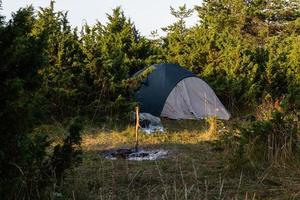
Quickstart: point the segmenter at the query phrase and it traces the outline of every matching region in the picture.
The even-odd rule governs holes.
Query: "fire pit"
[[[137,105],[135,114],[136,114],[135,138],[135,148],[131,148],[117,149],[105,151],[99,154],[103,157],[105,158],[114,160],[119,159],[133,160],[137,161],[150,160],[157,160],[162,159],[167,157],[168,153],[168,151],[160,149],[152,150],[145,150],[138,147],[139,146],[138,131],[140,127],[141,129],[140,123],[139,108]],[[159,121],[160,123],[160,118]]]
[[[135,148],[131,149],[117,149],[105,151],[99,155],[107,159],[111,159],[113,160],[120,159],[133,160],[137,161],[150,160],[150,161],[162,159],[166,158],[168,154],[168,152],[169,151],[160,149],[152,150],[148,150],[140,149],[136,150]]]

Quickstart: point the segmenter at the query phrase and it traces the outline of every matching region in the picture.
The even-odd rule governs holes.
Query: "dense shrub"
[[[255,169],[267,166],[277,166],[292,165],[299,157],[298,134],[299,134],[298,123],[295,119],[294,115],[284,113],[277,110],[273,111],[271,117],[268,119],[255,120],[255,117],[249,119],[250,121],[243,124],[236,125],[236,127],[231,131],[227,132],[222,135],[222,139],[219,145],[229,150],[227,159],[229,159],[229,166],[235,168],[242,168],[247,166],[250,169]]]

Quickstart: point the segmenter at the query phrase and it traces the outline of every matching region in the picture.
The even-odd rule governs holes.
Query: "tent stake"
[[[140,126],[139,121],[139,108],[140,107],[136,106],[136,121],[135,136],[135,141],[136,139],[135,143],[136,141],[135,148],[136,153],[138,150],[139,141],[138,138],[138,130]]]

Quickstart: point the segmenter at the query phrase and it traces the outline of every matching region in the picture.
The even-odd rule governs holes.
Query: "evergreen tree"
[[[1,82],[0,87],[1,92],[0,103],[0,129],[1,133],[0,138],[0,196],[9,199],[17,199],[21,196],[31,197],[38,186],[35,181],[39,182],[39,166],[41,166],[44,156],[45,148],[48,144],[46,138],[42,136],[35,137],[31,139],[30,134],[33,128],[39,121],[36,115],[39,109],[38,104],[39,99],[36,95],[36,91],[40,88],[41,80],[37,74],[39,68],[45,59],[41,53],[42,47],[40,38],[33,37],[30,33],[35,21],[34,15],[32,7],[27,7],[19,10],[12,15],[12,19],[3,27],[0,33],[0,42],[1,46],[0,51]],[[19,193],[15,193],[18,189]]]
[[[43,52],[44,56],[48,58],[47,62],[43,66],[41,70],[39,71],[43,79],[43,83],[41,93],[49,100],[48,104],[49,106],[48,110],[52,110],[49,114],[61,117],[71,116],[77,114],[81,111],[81,108],[85,103],[89,90],[86,83],[86,71],[83,64],[85,57],[82,51],[80,41],[76,29],[72,30],[67,19],[67,13],[59,12],[54,12],[54,1],[51,1],[50,7],[42,8],[38,13],[37,21],[32,32],[36,37],[43,38],[45,42]]]
[[[128,103],[132,101],[128,92],[124,87],[123,81],[128,78],[136,72],[148,65],[151,60],[152,51],[150,43],[147,39],[141,36],[130,19],[127,19],[119,6],[111,14],[107,14],[108,22],[106,25],[99,23],[92,27],[85,25],[82,34],[82,40],[84,52],[87,58],[85,62],[94,84],[94,92],[96,99],[94,102],[93,107],[96,112],[104,112],[108,110],[112,111],[123,110],[128,107]],[[123,105],[123,109],[119,108]]]
[[[164,40],[164,52],[167,60],[172,63],[176,63],[180,64],[184,66],[189,66],[190,63],[188,63],[187,58],[190,51],[189,51],[192,40],[191,34],[189,29],[186,27],[186,23],[185,20],[192,15],[193,11],[193,9],[189,9],[184,5],[178,8],[176,11],[173,7],[169,8],[171,9],[171,13],[177,20],[176,22],[169,26],[162,29],[167,33],[167,37]]]
[[[18,10],[17,12],[12,14],[12,19],[7,23],[1,21],[0,36],[0,68],[1,72],[0,87],[1,92],[0,103],[0,192],[1,198],[10,199],[31,199],[42,198],[42,189],[53,181],[51,174],[47,169],[48,151],[50,147],[50,142],[47,135],[41,134],[33,134],[33,128],[46,119],[40,117],[45,115],[45,111],[42,107],[49,103],[41,88],[46,83],[45,74],[49,62],[53,57],[47,54],[48,44],[48,36],[52,33],[37,25],[41,22],[35,16],[33,7],[29,6]],[[68,57],[72,58],[67,48],[57,60],[61,62],[60,66],[69,65]],[[74,70],[69,76],[77,75]],[[63,54],[65,52],[69,53],[67,56]],[[60,20],[56,19],[53,24]],[[51,75],[47,74],[49,80]]]
[[[244,105],[252,105],[260,102],[264,96],[270,95],[275,99],[286,95],[292,83],[288,81],[287,74],[292,67],[286,64],[289,60],[285,59],[292,45],[289,45],[287,50],[281,48],[288,43],[284,39],[297,32],[299,16],[299,1],[285,1],[281,0],[275,1],[245,1],[239,0],[231,1],[223,0],[219,1],[215,0],[208,0],[203,2],[203,5],[196,7],[200,20],[200,24],[190,29],[191,38],[188,43],[189,48],[183,60],[191,66],[192,70],[209,82],[223,101],[234,104],[232,108]],[[294,30],[289,28],[294,26]]]

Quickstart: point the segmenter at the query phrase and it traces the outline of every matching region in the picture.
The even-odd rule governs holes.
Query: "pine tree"
[[[299,16],[299,2],[295,1],[285,1],[281,0],[275,1],[243,1],[239,0],[231,1],[223,0],[219,1],[215,0],[207,0],[200,6],[196,7],[200,20],[200,24],[192,29],[193,39],[189,46],[192,47],[186,52],[190,53],[190,57],[195,54],[200,56],[193,58],[199,61],[194,63],[203,66],[197,67],[192,62],[193,70],[207,80],[221,98],[227,102],[237,105],[252,105],[261,101],[263,96],[270,95],[275,99],[288,93],[290,83],[287,74],[291,67],[287,63],[286,57],[289,53],[291,45],[288,45],[284,39],[297,32]],[[282,49],[286,44],[288,48]]]
[[[47,138],[43,136],[33,137],[30,136],[34,126],[40,122],[37,116],[39,109],[39,97],[35,94],[41,85],[41,80],[37,73],[45,59],[41,52],[43,48],[41,39],[34,37],[30,34],[35,22],[34,12],[32,7],[23,8],[12,14],[12,18],[8,23],[1,27],[0,36],[0,42],[1,46],[0,51],[1,82],[0,87],[1,92],[0,103],[0,129],[1,133],[0,138],[0,197],[8,199],[15,199],[19,198],[16,194],[29,198],[34,196],[33,190],[38,191],[40,178],[40,167],[44,157],[45,149],[48,145]],[[23,187],[25,182],[27,187]]]
[[[145,67],[149,63],[148,59],[152,54],[150,43],[147,39],[141,36],[134,25],[131,20],[126,18],[120,7],[118,7],[112,11],[112,14],[107,14],[108,22],[106,25],[99,23],[91,27],[85,24],[82,33],[82,40],[84,52],[87,58],[85,62],[94,84],[96,100],[94,102],[96,112],[102,112],[106,110],[114,111],[121,110],[120,106],[126,107],[132,100],[129,93],[123,86],[123,81],[139,70]]]
[[[168,62],[180,64],[184,66],[188,66],[189,64],[187,60],[189,50],[192,39],[190,32],[186,26],[186,24],[185,20],[192,15],[193,11],[193,9],[188,9],[185,5],[178,7],[178,10],[176,10],[172,7],[170,7],[171,11],[171,13],[177,20],[176,22],[169,26],[162,29],[163,30],[168,34],[164,40],[163,48],[164,46],[164,53]]]
[[[48,60],[44,64],[42,68],[39,72],[43,78],[43,84],[41,92],[49,100],[48,105],[50,106],[48,110],[52,112],[47,114],[62,117],[71,116],[82,111],[81,107],[87,103],[85,101],[89,91],[87,86],[86,73],[84,62],[85,56],[82,50],[80,41],[76,28],[74,31],[70,26],[67,17],[67,13],[59,12],[54,12],[54,1],[51,1],[50,6],[42,9],[38,13],[38,17],[31,35],[44,39],[45,42],[43,51],[44,55]]]

